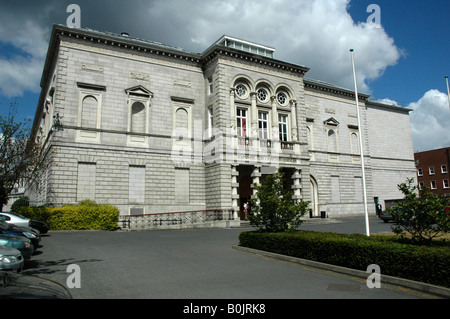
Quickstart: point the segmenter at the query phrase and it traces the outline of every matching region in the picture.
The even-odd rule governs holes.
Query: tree
[[[257,227],[259,231],[272,232],[285,232],[295,230],[302,222],[301,217],[306,213],[309,202],[299,201],[293,200],[293,192],[287,191],[284,186],[282,169],[275,174],[266,176],[260,185],[256,185],[257,199],[252,201],[251,210],[249,214],[250,225]]]
[[[388,209],[388,211],[394,219],[396,225],[392,227],[393,231],[397,234],[401,234],[405,231],[410,234],[413,240],[423,243],[429,244],[435,238],[445,234],[450,230],[450,217],[446,215],[445,208],[449,203],[447,198],[430,193],[426,186],[420,187],[414,183],[414,178],[410,178],[404,183],[398,185],[399,190],[404,194],[404,200],[399,202],[397,206]]]
[[[7,117],[0,116],[0,211],[2,211],[3,206],[8,202],[8,198],[14,188],[20,183],[28,180],[39,167],[40,151],[39,145],[30,139],[30,132],[29,121],[19,122],[15,122],[15,112],[17,104],[15,102],[10,105],[9,113]]]

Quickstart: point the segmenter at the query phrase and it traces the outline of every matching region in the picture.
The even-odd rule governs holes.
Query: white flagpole
[[[359,147],[360,149],[361,164],[363,189],[364,205],[365,219],[366,231],[366,235],[370,237],[369,223],[367,203],[366,183],[365,174],[365,167],[364,162],[363,145],[361,123],[359,111],[359,103],[357,87],[356,75],[353,49],[350,50],[352,59],[353,73],[355,90],[356,110],[358,122]]]
[[[445,76],[447,87],[448,97],[449,109],[450,107],[450,92],[449,87],[448,76],[447,75]]]

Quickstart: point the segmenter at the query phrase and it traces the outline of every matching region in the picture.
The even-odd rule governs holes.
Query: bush
[[[372,264],[376,264],[380,266],[382,274],[413,280],[446,287],[450,287],[450,279],[448,266],[450,262],[450,247],[448,243],[441,243],[434,246],[423,246],[414,244],[406,240],[400,240],[379,236],[373,236],[369,237],[358,234],[349,235],[341,234],[312,232],[308,231],[299,231],[294,233],[276,233],[242,232],[239,237],[240,245],[247,247],[310,260],[366,271],[367,267]]]
[[[448,199],[443,196],[437,196],[429,192],[429,188],[415,185],[413,177],[406,182],[398,185],[399,190],[404,194],[404,200],[398,203],[397,206],[387,209],[389,213],[393,216],[395,224],[392,229],[397,234],[401,234],[405,231],[410,234],[413,240],[426,244],[430,244],[434,238],[444,235],[450,231],[450,219],[446,214],[445,209],[448,204]]]
[[[52,208],[46,207],[33,207],[23,208],[20,210],[21,214],[31,219],[39,220],[47,223],[48,227],[53,230],[113,230],[117,229],[117,225],[119,218],[119,211],[117,207],[110,205],[102,205],[92,202],[75,205],[68,205],[61,207]]]
[[[29,197],[27,196],[23,196],[21,197],[15,201],[14,202],[11,206],[11,212],[13,212],[18,213],[20,208],[23,207],[28,207],[29,205]]]
[[[275,174],[269,175],[263,180],[261,184],[256,186],[257,195],[257,200],[252,200],[252,208],[248,216],[251,225],[256,227],[259,231],[272,232],[281,232],[294,231],[302,222],[301,217],[306,213],[309,202],[305,202],[293,200],[293,192],[287,191],[284,185],[282,168]]]

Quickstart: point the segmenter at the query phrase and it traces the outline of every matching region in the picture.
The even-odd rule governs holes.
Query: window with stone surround
[[[241,108],[237,108],[237,135],[240,137],[246,137],[247,135],[247,109]]]
[[[96,163],[78,162],[77,183],[77,201],[79,202],[86,199],[95,200],[96,182]]]
[[[258,114],[258,120],[259,134],[259,138],[262,139],[267,140],[269,135],[268,134],[268,112],[259,111]]]
[[[279,129],[279,140],[284,142],[288,141],[288,135],[289,137],[288,130],[288,115],[284,114],[280,114],[278,115]]]

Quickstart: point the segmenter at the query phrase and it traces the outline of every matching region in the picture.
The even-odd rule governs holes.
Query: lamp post
[[[352,62],[355,91],[356,109],[358,124],[359,146],[361,162],[362,177],[362,181],[364,205],[365,220],[366,230],[366,235],[370,237],[369,220],[368,216],[367,199],[366,187],[365,170],[364,158],[363,149],[361,123],[359,111],[359,103],[357,87],[356,75],[354,59],[354,50],[350,48]]]
[[[448,77],[447,75],[445,76],[447,88],[448,97],[448,101],[449,107],[450,109],[450,93],[449,86]]]

